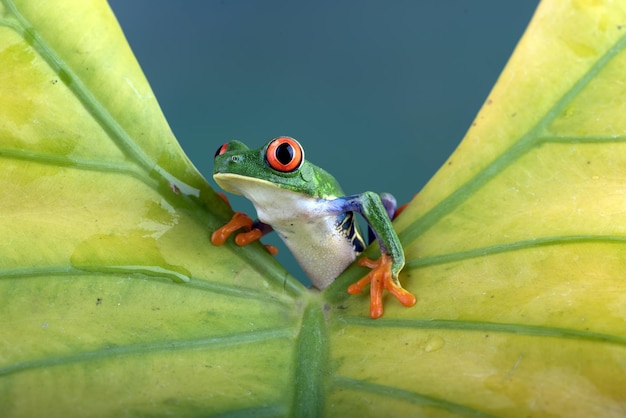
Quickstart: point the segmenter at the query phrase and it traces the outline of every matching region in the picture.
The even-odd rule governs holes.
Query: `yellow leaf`
[[[344,290],[365,271],[353,265],[324,293],[306,289],[275,262],[261,245],[213,247],[209,234],[228,219],[230,211],[189,162],[173,136],[105,1],[66,0],[49,3],[4,0],[0,5],[0,214],[0,402],[4,416],[119,416],[123,415],[338,416],[620,416],[626,414],[626,310],[624,190],[621,171],[626,165],[623,113],[626,7],[618,3],[545,0],[477,118],[457,150],[396,222],[409,261],[401,279],[419,299],[409,310],[387,297],[383,319],[369,319],[367,295],[349,297]]]
[[[337,360],[338,393],[332,394],[344,404],[332,414],[350,411],[362,396],[362,414],[383,415],[395,403],[398,411],[412,411],[413,415],[453,412],[502,416],[623,416],[626,412],[626,246],[626,189],[624,185],[626,158],[624,108],[625,81],[626,7],[618,2],[569,2],[544,0],[511,59],[460,146],[396,222],[406,252],[408,268],[402,279],[419,298],[416,307],[406,310],[389,299],[384,318],[373,323],[363,319],[368,309],[351,299],[344,300],[345,312],[334,328],[337,334],[330,347]],[[328,292],[341,301],[341,288],[363,274],[356,268],[348,270]],[[370,392],[384,395],[375,411]],[[390,328],[399,336],[390,337]]]

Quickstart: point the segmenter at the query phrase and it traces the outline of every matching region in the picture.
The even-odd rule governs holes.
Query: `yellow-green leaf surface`
[[[278,265],[260,245],[213,247],[207,236],[229,217],[229,210],[189,162],[175,140],[106,2],[98,0],[43,1],[0,2],[0,367],[0,406],[3,416],[417,416],[620,416],[626,413],[626,189],[622,186],[626,164],[626,103],[626,6],[618,2],[544,0],[508,65],[461,145],[396,223],[409,262],[401,279],[418,297],[417,305],[407,310],[388,297],[383,319],[369,320],[367,296],[347,297],[345,287],[365,272],[352,266],[325,292],[308,291]]]

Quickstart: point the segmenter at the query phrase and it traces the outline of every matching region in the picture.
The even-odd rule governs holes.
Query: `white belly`
[[[356,258],[356,254],[350,241],[343,234],[338,233],[335,215],[326,217],[309,219],[298,219],[293,222],[273,222],[262,221],[270,224],[283,240],[303,269],[317,288],[322,289],[330,285],[339,274],[343,272],[350,263]]]
[[[334,198],[327,200],[314,198],[307,195],[284,189],[265,181],[228,174],[221,174],[213,176],[223,189],[243,195],[254,204],[260,221],[272,226],[285,243],[315,286],[320,289],[327,287],[357,256],[351,241],[337,225],[338,214],[326,203]]]

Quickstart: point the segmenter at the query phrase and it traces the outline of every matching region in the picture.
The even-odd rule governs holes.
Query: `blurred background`
[[[426,184],[459,143],[501,72],[532,16],[539,1],[397,0],[318,0],[304,3],[284,0],[175,0],[108,0],[111,5],[173,131],[189,157],[214,188],[211,176],[213,155],[220,144],[236,138],[255,149],[278,135],[287,135],[298,139],[305,149],[306,159],[334,174],[348,195],[368,190],[393,192],[400,203],[406,202]],[[283,246],[279,260],[296,276],[302,278]],[[251,206],[237,198],[231,199],[234,209],[251,212]]]

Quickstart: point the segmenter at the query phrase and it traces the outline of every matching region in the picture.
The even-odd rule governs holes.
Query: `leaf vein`
[[[375,321],[361,317],[347,317],[343,319],[347,324],[358,326],[408,328],[424,330],[429,329],[485,332],[543,337],[573,339],[605,343],[626,346],[626,336],[616,335],[577,329],[529,324],[509,323],[502,323],[483,321],[449,320],[445,319],[411,319],[381,318]]]
[[[378,384],[363,380],[354,379],[343,377],[335,377],[334,382],[336,386],[357,391],[370,393],[408,402],[415,405],[438,408],[457,414],[466,416],[487,418],[494,416],[482,411],[463,405],[446,400],[415,392],[385,385]]]
[[[414,259],[407,261],[407,266],[414,268],[424,267],[441,264],[456,262],[469,259],[525,249],[564,244],[597,243],[605,243],[626,244],[626,237],[622,236],[602,235],[573,235],[571,236],[554,236],[538,238],[488,246],[463,251]]]
[[[0,280],[23,279],[52,276],[62,276],[66,277],[77,276],[84,276],[88,273],[97,272],[99,276],[108,278],[123,275],[128,278],[134,277],[166,284],[181,283],[181,280],[175,280],[171,277],[161,268],[154,270],[152,274],[147,274],[147,270],[151,268],[150,266],[142,266],[142,270],[134,269],[129,269],[125,266],[107,266],[100,268],[96,266],[91,266],[87,269],[61,265],[59,266],[49,266],[7,269],[0,270]],[[292,300],[277,298],[275,294],[271,294],[253,289],[239,287],[232,285],[216,283],[192,277],[189,281],[184,282],[184,288],[191,288],[206,292],[236,297],[246,299],[253,299],[286,306],[292,306]],[[176,272],[171,272],[171,275],[181,275]]]
[[[292,338],[294,330],[287,328],[254,331],[247,331],[236,334],[184,340],[163,341],[108,347],[97,350],[84,352],[61,356],[30,360],[12,364],[0,367],[0,376],[6,376],[30,370],[61,366],[78,363],[104,360],[117,357],[167,352],[222,348],[262,342],[267,341]]]

